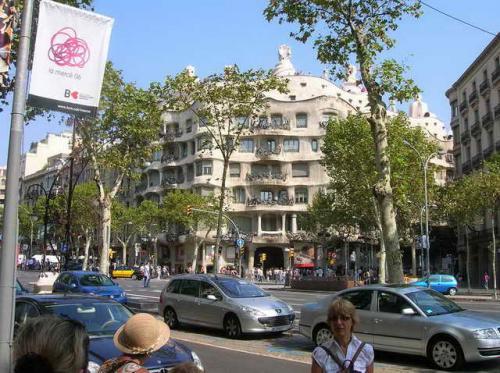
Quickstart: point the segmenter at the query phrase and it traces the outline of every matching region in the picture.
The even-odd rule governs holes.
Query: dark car
[[[127,298],[125,292],[119,285],[115,283],[107,276],[101,273],[96,272],[78,271],[68,271],[66,272],[62,272],[57,278],[53,285],[53,292],[56,293],[58,292],[83,293],[111,298],[121,303],[127,303]]]
[[[79,321],[84,324],[90,337],[88,373],[96,373],[104,361],[121,355],[120,351],[114,346],[113,336],[117,329],[123,325],[133,314],[131,310],[119,303],[107,298],[79,295],[57,294],[49,294],[45,295],[34,295],[17,297],[15,313],[15,331],[29,318],[45,314],[54,314],[66,318]],[[187,362],[193,362],[203,371],[202,364],[196,353],[174,339],[170,339],[166,345],[148,357],[144,365],[152,373],[166,373],[168,369],[176,365]]]
[[[27,289],[22,285],[18,279],[16,279],[16,296],[27,294],[29,293]]]

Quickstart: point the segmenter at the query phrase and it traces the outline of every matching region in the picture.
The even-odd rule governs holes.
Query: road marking
[[[142,298],[146,298],[159,300],[159,297],[157,296],[152,296],[137,294],[127,293],[127,297]]]
[[[311,363],[296,359],[283,356],[276,356],[275,354],[264,352],[254,352],[237,348],[231,347],[226,347],[209,343],[198,341],[194,341],[188,338],[175,336],[174,339],[192,343],[220,349],[222,349],[247,354],[258,356],[264,356],[276,359],[290,361],[300,363],[307,365],[311,365]]]

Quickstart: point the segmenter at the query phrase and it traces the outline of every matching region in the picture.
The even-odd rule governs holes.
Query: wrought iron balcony
[[[282,149],[280,145],[279,145],[274,149],[269,149],[265,147],[261,147],[257,148],[256,152],[256,156],[262,158],[266,158],[274,155],[278,155],[280,154]]]
[[[163,154],[161,158],[161,162],[164,163],[170,163],[178,160],[179,158],[177,155],[169,153],[165,154]]]
[[[493,125],[493,117],[491,112],[488,112],[484,115],[483,115],[481,120],[483,128],[488,129],[492,127]]]
[[[479,91],[482,96],[488,94],[490,91],[490,86],[488,80],[484,80],[480,85],[479,87]]]
[[[162,186],[170,186],[176,184],[177,184],[177,178],[173,176],[166,176],[168,177],[164,177],[162,181]]]
[[[181,130],[177,130],[176,132],[175,130],[174,136],[177,138],[181,137],[183,135],[183,131]]]
[[[467,174],[472,170],[472,165],[470,161],[464,161],[466,162],[462,163],[462,173]]]
[[[277,173],[265,172],[263,173],[247,173],[246,178],[247,181],[254,182],[260,182],[265,181],[263,182],[282,181],[286,181],[287,177],[287,173]]]
[[[470,132],[467,130],[465,130],[465,131],[461,133],[461,142],[464,143],[468,143],[470,140]]]
[[[481,134],[481,129],[479,121],[475,121],[471,127],[471,135],[475,137]]]
[[[499,120],[500,118],[500,104],[499,104],[495,106],[494,110],[494,114],[495,120]]]
[[[450,125],[452,129],[459,126],[459,118],[458,116],[454,116],[451,120],[451,121]]]
[[[472,106],[476,105],[478,102],[478,95],[477,90],[474,90],[469,96],[469,104]]]
[[[329,121],[327,120],[325,121],[320,121],[319,124],[320,128],[322,128],[326,129],[328,125]]]
[[[462,115],[464,115],[468,110],[468,105],[466,100],[464,100],[459,106],[459,110]]]
[[[175,137],[175,132],[171,130],[166,130],[168,131],[164,131],[160,132],[160,137],[162,138],[166,141],[174,141]]]
[[[494,148],[494,145],[491,145],[489,146],[483,150],[483,157],[486,158],[490,156],[493,152]]]
[[[290,124],[288,118],[277,119],[273,119],[269,120],[266,118],[260,118],[251,122],[250,127],[250,131],[254,132],[258,130],[290,130]]]
[[[246,206],[250,206],[265,205],[272,206],[276,205],[289,206],[294,204],[294,198],[284,198],[274,199],[262,200],[259,198],[254,197],[252,198],[247,198]]]
[[[500,66],[497,66],[495,70],[492,72],[491,77],[492,85],[496,85],[496,84],[500,83]]]
[[[481,164],[483,158],[482,157],[482,153],[480,153],[476,155],[472,158],[472,167],[474,168],[478,168]]]

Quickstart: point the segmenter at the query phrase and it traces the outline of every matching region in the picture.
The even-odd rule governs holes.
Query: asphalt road
[[[191,347],[199,354],[207,368],[207,372],[234,372],[236,368],[240,373],[253,372],[305,372],[310,370],[310,355],[314,346],[309,340],[299,334],[295,328],[279,337],[273,336],[266,336],[250,337],[235,341],[227,339],[220,331],[190,327],[182,327],[181,329],[172,331],[172,336]],[[433,372],[424,358],[397,354],[376,352],[376,370],[386,372]],[[117,279],[126,292],[131,302],[148,302],[153,306],[157,305],[161,291],[168,282],[167,280],[151,280],[149,288],[144,288],[141,281],[126,279]],[[284,290],[275,286],[262,285],[267,291],[291,305],[300,319],[300,308],[304,303],[313,302],[325,296],[326,293]],[[484,301],[458,301],[462,307],[482,312],[500,312],[500,302]],[[468,364],[466,371],[483,372],[500,372],[500,362],[488,362],[479,364]],[[18,272],[18,277],[23,284],[27,285],[36,279],[37,273]]]

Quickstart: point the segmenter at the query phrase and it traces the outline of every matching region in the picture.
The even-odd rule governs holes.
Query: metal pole
[[[423,235],[424,237],[423,222],[423,215],[425,207],[424,205],[421,210],[420,219],[420,233],[421,251],[421,255],[422,257],[426,256],[424,254],[425,251],[424,248]],[[426,272],[425,269],[425,267],[426,263],[422,260],[421,259],[422,271],[422,277],[424,277]]]
[[[65,268],[67,271],[70,249],[72,249],[71,230],[71,211],[72,207],[73,187],[74,160],[74,149],[76,132],[77,120],[76,115],[73,119],[72,140],[70,161],[69,174],[69,184],[68,195],[66,216],[65,237],[66,250],[65,255]]]
[[[0,321],[0,368],[0,372],[11,372],[11,350],[13,334],[16,268],[17,220],[17,212],[19,200],[19,187],[21,155],[26,98],[26,91],[28,76],[28,63],[31,31],[33,0],[25,0],[21,26],[20,40],[17,59],[14,96],[12,110],[7,169],[5,209],[3,232],[3,246],[0,256]]]
[[[429,212],[428,199],[427,176],[428,161],[435,155],[431,154],[427,159],[424,164],[424,188],[425,208],[426,228],[426,238],[427,248],[426,246],[427,256],[426,260],[427,262],[427,268],[428,274],[430,277],[431,272],[430,263],[430,249],[429,226]]]

